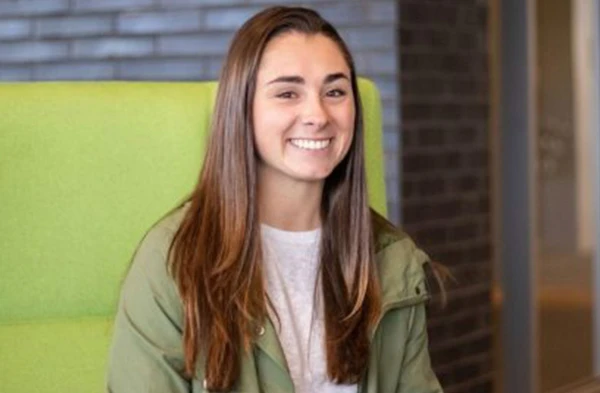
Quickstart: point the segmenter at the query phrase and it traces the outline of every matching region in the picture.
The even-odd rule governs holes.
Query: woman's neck
[[[321,227],[321,202],[324,182],[305,182],[285,177],[259,176],[258,193],[260,221],[272,227],[290,231],[306,231]]]

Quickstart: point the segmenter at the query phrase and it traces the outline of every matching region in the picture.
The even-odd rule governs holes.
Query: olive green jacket
[[[198,365],[196,377],[190,381],[183,376],[184,356],[182,344],[183,314],[182,304],[174,281],[167,271],[166,256],[171,239],[181,220],[183,213],[182,208],[163,220],[149,232],[139,246],[122,288],[108,364],[107,391],[114,393],[157,393],[204,392],[202,367]],[[442,390],[431,368],[428,350],[425,304],[429,297],[423,267],[429,258],[404,234],[380,236],[377,257],[383,301],[383,312],[372,337],[369,366],[366,374],[359,384],[358,393],[440,393]],[[252,351],[244,356],[239,379],[234,392],[293,393],[294,387],[274,328],[269,320]]]

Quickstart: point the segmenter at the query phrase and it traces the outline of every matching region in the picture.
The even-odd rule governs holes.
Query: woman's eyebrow
[[[327,84],[331,83],[339,79],[344,79],[349,80],[349,78],[346,74],[342,72],[337,72],[339,73],[335,73],[327,75],[324,80],[324,83]]]
[[[276,78],[267,83],[268,85],[276,83],[287,83],[304,84],[305,82],[304,78],[300,76],[280,76]]]
[[[303,77],[295,75],[290,75],[286,76],[280,76],[274,79],[266,84],[269,85],[276,83],[285,83],[304,84],[305,80]],[[340,79],[344,79],[349,80],[349,78],[346,74],[342,72],[335,73],[329,74],[324,78],[324,84],[329,84],[335,81]]]

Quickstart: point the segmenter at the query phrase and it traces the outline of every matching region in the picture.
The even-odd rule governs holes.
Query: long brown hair
[[[321,212],[322,229],[320,279],[325,316],[325,342],[328,375],[334,381],[341,383],[357,383],[366,369],[369,356],[369,334],[379,315],[381,306],[379,284],[374,261],[374,239],[371,222],[371,212],[368,206],[364,166],[363,119],[354,65],[349,50],[333,26],[313,10],[296,7],[271,7],[255,15],[240,28],[234,37],[221,73],[211,127],[211,137],[198,184],[191,197],[190,206],[172,242],[169,254],[170,268],[178,286],[183,302],[185,323],[183,335],[186,373],[193,375],[199,357],[204,361],[206,385],[210,390],[231,390],[240,374],[242,354],[250,350],[258,329],[266,321],[268,302],[263,281],[257,196],[257,157],[253,141],[252,116],[257,72],[263,51],[270,40],[279,35],[292,31],[310,35],[322,34],[335,42],[343,54],[350,69],[356,116],[353,142],[346,156],[325,181]]]

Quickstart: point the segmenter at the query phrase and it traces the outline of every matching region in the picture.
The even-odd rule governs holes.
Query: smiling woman
[[[335,28],[313,11],[305,8],[272,7],[261,12],[244,24],[234,37],[219,81],[210,142],[199,182],[190,200],[156,225],[142,241],[123,286],[109,364],[107,385],[110,392],[195,392],[199,391],[296,392],[438,393],[442,390],[432,371],[427,346],[425,307],[428,296],[423,266],[430,260],[409,238],[368,207],[365,175],[363,121],[355,69],[350,53]]]

